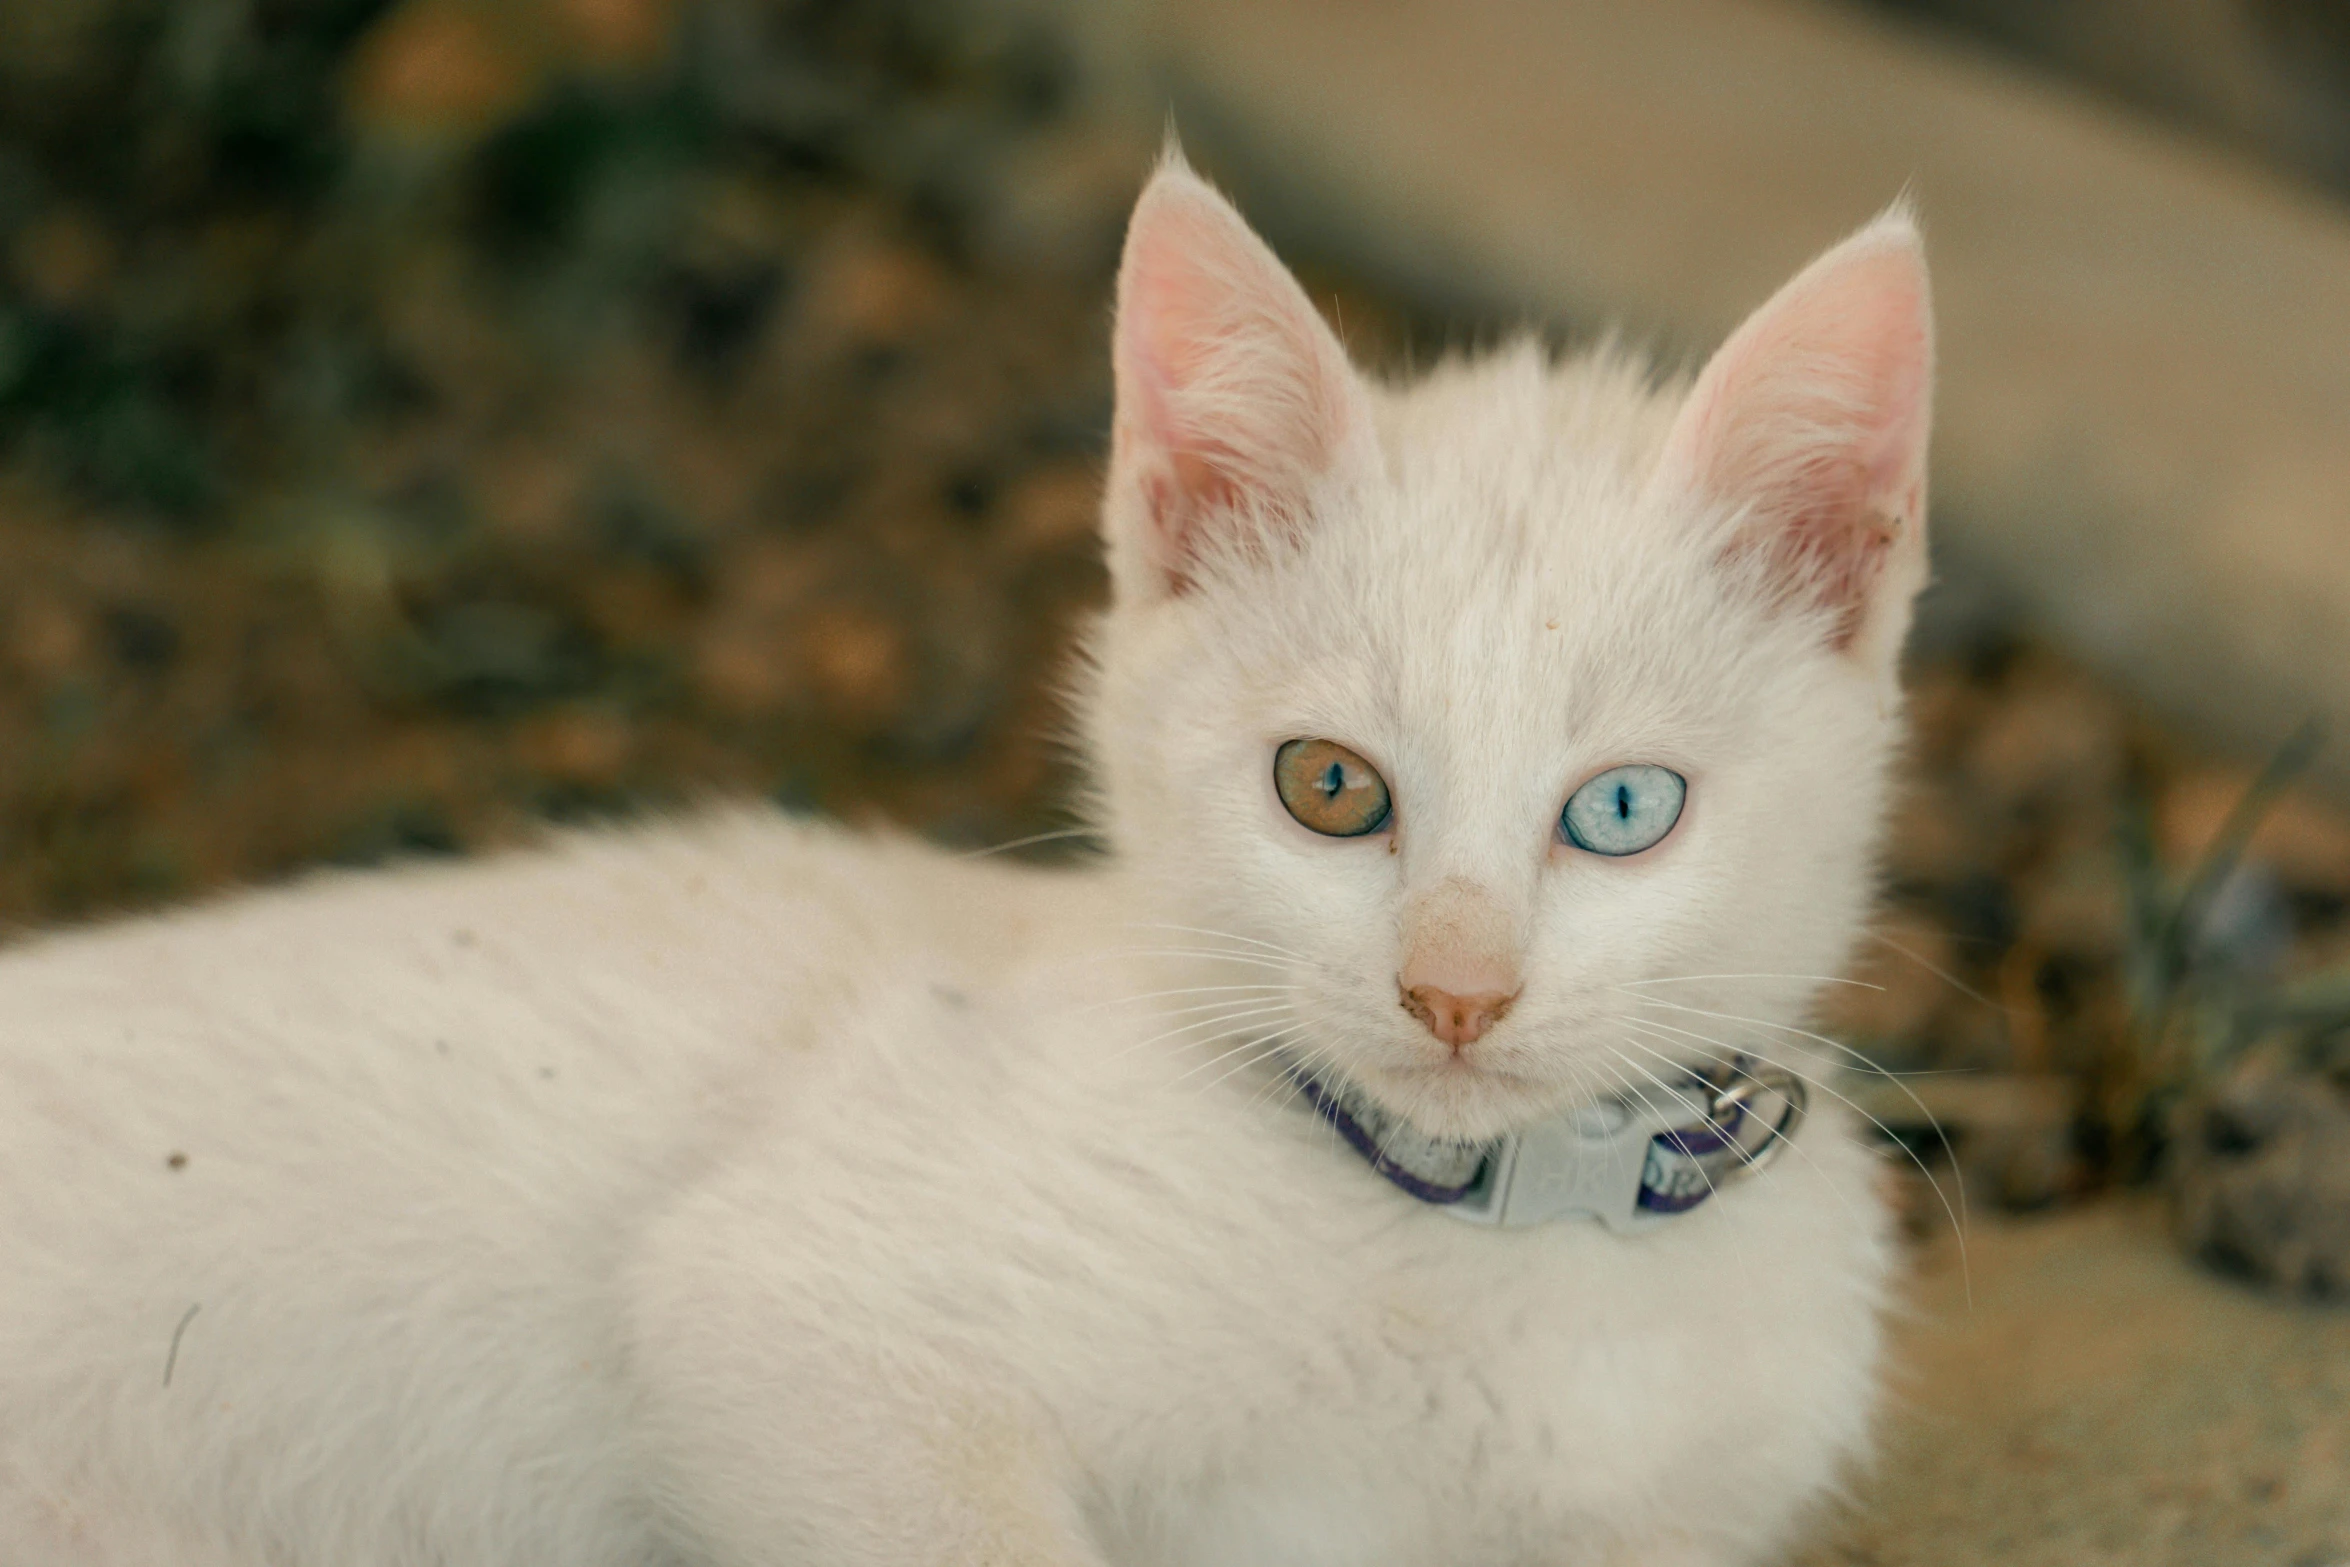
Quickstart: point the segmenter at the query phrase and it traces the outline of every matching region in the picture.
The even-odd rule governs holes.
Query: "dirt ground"
[[[2337,1567],[2350,1563],[2350,1313],[2283,1302],[2190,1264],[2172,1244],[2159,1205],[2133,1197],[2100,1201],[2044,1217],[1977,1220],[1961,1253],[1947,1232],[1920,1252],[1911,1313],[1898,1332],[1904,1384],[1882,1462],[1798,1567]]]

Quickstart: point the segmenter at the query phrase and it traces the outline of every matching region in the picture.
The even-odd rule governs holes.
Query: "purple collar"
[[[1768,1164],[1791,1140],[1804,1118],[1808,1094],[1801,1077],[1741,1056],[1675,1082],[1577,1108],[1491,1142],[1471,1143],[1430,1137],[1349,1083],[1325,1084],[1293,1066],[1288,1072],[1309,1104],[1381,1177],[1411,1197],[1460,1218],[1511,1228],[1566,1217],[1596,1218],[1619,1232],[1640,1229],[1696,1209]]]
[[[1293,1071],[1291,1076],[1310,1104],[1381,1176],[1422,1202],[1444,1206],[1461,1201],[1473,1190],[1487,1163],[1487,1145],[1438,1142],[1425,1136],[1368,1100],[1358,1100],[1356,1111],[1308,1075]],[[1379,1129],[1376,1133],[1364,1121],[1369,1120]]]

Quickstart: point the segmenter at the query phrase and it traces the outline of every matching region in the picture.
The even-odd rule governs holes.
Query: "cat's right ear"
[[[1226,201],[1170,151],[1139,199],[1127,234],[1118,282],[1113,354],[1116,406],[1104,520],[1111,570],[1121,600],[1145,603],[1187,590],[1208,553],[1248,552],[1307,525],[1315,493],[1340,467],[1375,460],[1367,395],[1339,343],[1296,281]]]

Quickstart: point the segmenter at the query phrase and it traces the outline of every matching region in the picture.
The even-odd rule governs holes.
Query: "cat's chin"
[[[1501,1137],[1564,1110],[1580,1096],[1568,1087],[1455,1058],[1440,1063],[1359,1069],[1357,1080],[1385,1105],[1431,1137],[1479,1143]]]

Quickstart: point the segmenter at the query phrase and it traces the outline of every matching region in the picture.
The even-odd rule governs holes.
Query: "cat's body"
[[[1890,1255],[1869,1159],[1824,1104],[1777,1163],[1652,1229],[1476,1226],[1385,1182],[1291,1091],[1290,1067],[1355,1084],[1436,1135],[1483,1139],[1734,1048],[1822,1069],[1792,1024],[1857,927],[1893,721],[1891,660],[1922,563],[1923,289],[1906,225],[1880,224],[1805,276],[1845,288],[1820,328],[1798,282],[1685,398],[1604,357],[1556,370],[1527,349],[1396,394],[1363,387],[1238,220],[1179,168],[1144,198],[1122,285],[1120,425],[1108,520],[1121,601],[1098,640],[1087,717],[1115,859],[1080,873],[1018,870],[751,813],[581,840],[476,865],[342,878],[16,949],[0,970],[0,1561],[231,1567],[359,1563],[912,1564],[1593,1563],[1701,1567],[1763,1558],[1866,1441]],[[1624,761],[1687,784],[1687,810],[1652,849],[1589,852],[1559,835],[1559,800]],[[1380,815],[1338,835],[1274,771],[1300,735],[1378,758]],[[1859,473],[1858,512],[1799,505],[1791,551],[1748,542],[1777,485],[1844,497]],[[1850,320],[1895,341],[1890,415],[1868,418],[1873,368],[1833,373]],[[1782,335],[1805,326],[1802,386],[1817,404],[1771,405]],[[1735,436],[1828,446],[1842,417],[1865,438],[1828,465]],[[1874,315],[1837,267],[1895,297]]]
[[[0,1026],[46,1039],[44,1070],[11,1059],[0,1173],[11,1193],[0,1531],[11,1563],[662,1562],[655,1501],[684,1475],[720,1491],[749,1562],[820,1561],[790,1519],[826,1510],[881,1538],[967,1467],[1027,1465],[1070,1492],[1120,1563],[1598,1561],[1626,1513],[1767,1541],[1862,1433],[1882,1253],[1862,1156],[1839,1137],[1716,1208],[1639,1238],[1574,1223],[1498,1234],[1402,1199],[1260,1078],[1132,1049],[1158,1029],[1147,1010],[1065,1004],[1132,993],[1141,965],[1060,972],[1089,929],[1119,946],[1109,886],[918,859],[776,819],[744,816],[402,877],[351,878],[23,950],[0,963]],[[972,983],[1024,952],[1050,998]],[[1085,1559],[1008,1545],[1013,1563]],[[982,897],[987,921],[935,918]],[[920,1560],[910,1538],[872,1560]]]
[[[0,958],[0,1249],[11,1259],[0,1299],[0,1562],[179,1563],[653,1561],[627,1369],[623,1278],[652,1218],[730,1143],[747,1094],[810,1050],[884,952],[920,966],[930,936],[964,936],[964,962],[1006,957],[1021,940],[1010,891],[1033,879],[989,866],[953,866],[757,815],[653,835],[579,841],[565,853],[328,881],[183,916],[33,944]],[[952,885],[989,901],[990,921],[941,921]]]

